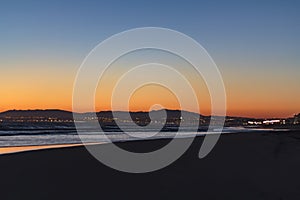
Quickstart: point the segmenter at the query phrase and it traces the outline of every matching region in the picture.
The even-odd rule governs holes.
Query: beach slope
[[[246,133],[222,135],[216,146],[210,154],[203,159],[198,159],[198,152],[204,137],[197,137],[193,144],[183,156],[171,165],[159,171],[143,174],[131,174],[116,171],[100,163],[90,155],[84,147],[74,147],[43,150],[10,154],[0,156],[1,176],[0,187],[1,199],[52,199],[166,199],[255,199],[300,199],[300,132],[252,133]],[[137,152],[142,152],[160,147],[166,144],[169,140],[154,140],[150,141],[138,141],[119,143],[118,145],[126,149]],[[96,147],[101,149],[101,144]]]

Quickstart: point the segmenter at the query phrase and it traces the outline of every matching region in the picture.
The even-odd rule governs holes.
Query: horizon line
[[[82,114],[96,112],[94,113],[105,112],[128,112],[133,113],[144,112],[144,113],[148,112],[165,110],[174,111],[183,111],[198,114],[204,116],[210,116],[229,117],[234,117],[245,118],[260,119],[281,118],[291,118],[295,116],[300,114],[300,112],[296,112],[292,115],[294,116],[284,117],[255,117],[245,116],[241,116],[235,115],[237,116],[229,115],[222,116],[220,115],[203,115],[203,114],[191,111],[178,109],[173,109],[163,108],[158,110],[154,110],[144,111],[143,110],[137,111],[119,110],[114,110],[116,111],[110,110],[91,111],[75,112],[72,111],[72,110],[56,108],[52,108],[42,109],[37,108],[35,109],[11,109],[3,111],[0,112],[0,114],[3,113],[11,111],[56,111],[63,111],[73,113]]]

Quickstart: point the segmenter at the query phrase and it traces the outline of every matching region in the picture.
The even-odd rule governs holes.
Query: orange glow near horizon
[[[72,97],[73,85],[76,75],[77,68],[72,66],[57,68],[40,63],[30,64],[29,67],[18,68],[14,67],[4,69],[0,75],[0,89],[1,93],[0,106],[0,112],[13,109],[27,110],[25,109],[60,109],[72,111]],[[235,75],[229,71],[223,70],[222,73],[225,85],[227,96],[227,115],[232,116],[241,116],[261,118],[282,117],[290,117],[300,112],[300,93],[298,92],[297,76],[287,76],[275,72],[269,76],[254,73],[242,74]],[[148,111],[153,104],[161,104],[168,109],[180,109],[178,102],[174,96],[165,89],[154,87],[146,87],[136,91],[130,100],[129,107],[131,111]],[[194,89],[198,91],[197,96],[200,102],[200,110],[201,114],[210,115],[210,101],[208,92],[201,80],[195,80],[191,77]],[[110,101],[111,85],[104,88],[102,93],[96,93],[96,111],[111,110]],[[83,107],[81,112],[89,111]],[[194,111],[191,107],[188,111]],[[123,107],[119,110],[126,110]]]
[[[157,85],[148,85],[146,86],[141,88],[135,91],[133,95],[131,97],[129,103],[129,110],[134,111],[150,111],[151,107],[155,105],[161,105],[162,108],[166,108],[174,110],[179,109],[180,109],[180,105],[175,95],[165,88]],[[149,98],[150,95],[153,98]]]

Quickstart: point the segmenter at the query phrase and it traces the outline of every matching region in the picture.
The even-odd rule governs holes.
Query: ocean
[[[131,129],[127,127],[128,132],[125,133],[116,129],[113,127],[107,132],[91,130],[87,128],[79,137],[73,123],[33,123],[15,122],[11,123],[1,124],[0,129],[0,147],[10,147],[23,146],[42,145],[67,144],[90,143],[104,143],[137,140],[146,140],[164,138],[183,137],[191,137],[209,134],[216,134],[220,130],[213,130],[209,132],[203,131],[199,131],[195,132],[188,127],[183,127],[182,131],[178,132],[174,131],[159,131],[158,133],[156,129],[144,131],[143,127],[139,128],[134,127]],[[239,127],[223,127],[222,134],[246,132],[269,131],[271,130],[276,131],[276,129],[258,129]]]

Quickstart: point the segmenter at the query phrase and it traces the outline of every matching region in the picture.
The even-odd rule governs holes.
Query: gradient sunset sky
[[[0,6],[0,111],[12,109],[41,109],[54,108],[71,110],[73,85],[77,70],[85,57],[97,44],[114,34],[130,29],[140,27],[161,27],[173,29],[184,33],[199,42],[209,53],[219,68],[224,80],[227,94],[227,114],[239,116],[270,117],[289,117],[300,111],[300,1],[213,1],[101,1],[65,1],[61,0],[43,1],[2,0]],[[162,101],[166,107],[176,109],[176,100],[161,89],[148,87],[144,90],[153,94],[160,93],[158,101]],[[156,100],[147,98],[147,103],[143,99],[145,94],[137,92],[132,110],[144,110]],[[204,100],[202,105],[203,114],[209,114],[209,100]],[[95,107],[100,110],[106,110],[110,107],[100,100]],[[199,97],[203,91],[199,91]]]

